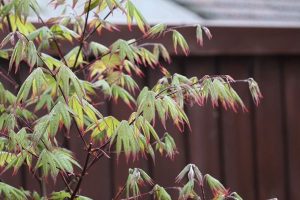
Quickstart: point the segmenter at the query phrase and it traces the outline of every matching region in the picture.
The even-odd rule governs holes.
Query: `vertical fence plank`
[[[260,57],[257,61],[254,71],[254,77],[260,85],[264,98],[261,104],[257,109],[256,122],[257,143],[258,173],[259,195],[259,199],[266,199],[276,197],[279,199],[285,199],[284,182],[284,164],[283,153],[282,123],[281,102],[281,98],[279,90],[280,86],[279,72],[280,72],[278,63],[276,59],[269,57]]]
[[[176,143],[179,153],[175,156],[174,160],[172,160],[163,156],[156,152],[155,164],[152,168],[152,173],[156,183],[162,186],[172,186],[175,182],[175,178],[187,163],[186,156],[186,152],[185,151],[187,147],[185,147],[185,137],[189,137],[183,133],[179,132],[173,123],[174,122],[169,118],[166,124],[167,130],[164,129],[160,123],[156,123],[156,127],[155,128],[159,135],[162,137],[165,132],[168,132],[174,139]],[[157,82],[159,78],[164,77],[158,69],[152,70],[150,69],[148,74],[149,80],[149,84],[151,87]],[[177,73],[181,70],[179,64],[178,60],[174,60],[174,61],[168,68],[171,74],[177,72]],[[177,194],[177,191],[170,191],[174,198]]]
[[[300,199],[299,187],[300,183],[300,161],[299,157],[300,147],[300,132],[299,117],[300,109],[299,105],[300,93],[300,78],[299,80],[300,70],[299,66],[300,64],[300,58],[293,58],[287,57],[283,67],[284,67],[285,93],[283,98],[285,98],[286,116],[286,133],[288,149],[288,157],[289,167],[287,177],[288,175],[290,180],[289,185],[290,199],[295,200]]]
[[[190,154],[191,162],[196,164],[203,173],[208,173],[216,177],[216,178],[220,178],[220,169],[221,165],[220,160],[218,139],[217,116],[217,110],[212,108],[211,104],[209,102],[202,107],[196,105],[187,108],[187,112],[189,117],[192,129],[191,133],[186,137],[190,137],[189,138],[190,149],[191,155]],[[186,75],[189,77],[197,76],[199,79],[205,75],[211,75],[215,74],[214,65],[214,56],[209,58],[199,58],[189,59],[186,63]]]
[[[218,179],[221,179],[221,169],[222,167],[220,151],[220,140],[218,126],[218,120],[219,116],[218,109],[212,107],[210,101],[209,101],[201,107],[197,105],[187,106],[187,114],[189,118],[191,125],[191,132],[188,136],[189,146],[190,158],[190,162],[196,164],[202,172],[204,174],[210,174]],[[196,57],[191,59],[189,58],[185,63],[185,69],[187,77],[191,77],[195,76],[200,79],[206,75],[215,75],[216,72],[215,67],[215,57]],[[206,197],[212,198],[210,190],[206,187]]]
[[[128,169],[131,168],[140,168],[144,170],[144,171],[148,173],[148,161],[144,158],[139,158],[139,160],[137,160],[133,161],[131,157],[127,162],[124,154],[122,153],[121,153],[118,161],[116,154],[112,155],[112,161],[111,161],[113,173],[113,195],[116,195],[124,185],[126,182],[128,175]],[[136,110],[132,110],[121,100],[119,100],[116,104],[112,102],[110,110],[111,111],[110,115],[112,115],[116,117],[116,118],[120,120],[124,119],[128,120],[129,115]],[[140,88],[142,89],[144,85],[143,81],[139,78],[135,78]],[[112,147],[111,151],[114,151],[115,147]],[[144,187],[146,191],[148,187]]]
[[[222,110],[222,128],[224,136],[224,149],[225,165],[222,165],[225,169],[226,186],[232,190],[237,192],[245,199],[255,199],[254,196],[255,192],[253,187],[254,183],[253,175],[254,171],[251,167],[253,164],[252,156],[252,149],[251,142],[253,133],[251,131],[251,121],[250,113],[244,113],[240,108],[237,114],[230,110],[228,111]],[[249,70],[250,60],[244,57],[240,58],[236,57],[223,57],[219,60],[220,74],[229,75],[236,79],[247,79],[249,76]],[[247,83],[237,83],[232,85],[243,100],[248,109],[250,106],[250,94]]]
[[[111,171],[110,165],[110,161],[111,160],[104,156],[88,171],[88,173],[85,177],[82,184],[82,194],[86,194],[89,197],[93,199],[111,199],[112,195],[111,194],[111,187],[113,183],[111,179],[110,173]],[[108,111],[108,107],[107,102],[103,103],[100,102],[107,101],[102,95],[98,95],[98,98],[95,98],[95,103],[97,104],[96,108],[100,111],[103,116],[107,116]],[[84,163],[84,161],[86,157],[86,152],[84,152],[81,148],[80,151],[80,157],[81,163]],[[81,142],[79,137],[78,140],[78,145],[82,146],[82,140]],[[77,146],[72,146],[72,149],[76,151]],[[89,136],[86,138],[89,139]],[[92,161],[93,157],[91,157]]]

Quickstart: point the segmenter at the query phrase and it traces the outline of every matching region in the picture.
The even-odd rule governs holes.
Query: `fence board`
[[[172,160],[163,156],[156,152],[156,157],[154,166],[152,166],[152,174],[154,179],[156,183],[163,186],[167,186],[174,185],[175,178],[187,163],[185,156],[185,147],[184,138],[188,136],[184,133],[180,133],[174,125],[172,120],[169,118],[166,124],[168,133],[173,137],[176,143],[179,153],[175,156],[174,160]],[[148,70],[148,75],[149,79],[148,84],[152,87],[157,81],[157,80],[163,76],[159,70],[152,70]],[[168,69],[172,73],[180,71],[179,63],[174,61]],[[161,138],[166,131],[160,123],[156,123],[156,129]],[[177,192],[169,191],[173,194],[177,194]]]
[[[239,109],[237,114],[232,111],[222,111],[221,118],[222,116],[222,126],[224,142],[224,151],[225,163],[222,164],[225,169],[225,174],[226,186],[230,188],[233,191],[237,191],[246,199],[254,199],[255,192],[253,187],[254,183],[253,175],[254,171],[251,167],[253,164],[253,160],[251,159],[253,150],[251,145],[252,135],[250,113],[244,113]],[[249,76],[249,65],[251,60],[243,57],[242,58],[234,57],[227,58],[223,57],[219,61],[220,74],[227,74],[231,76],[235,79],[247,79]],[[250,98],[248,84],[239,83],[231,85],[235,88],[249,110]]]
[[[144,171],[148,173],[149,169],[148,160],[143,158],[140,158],[134,162],[131,157],[127,162],[125,157],[123,153],[119,156],[119,160],[118,161],[116,155],[111,156],[113,157],[111,162],[113,171],[114,195],[116,195],[124,185],[127,179],[128,175],[128,169],[131,168],[140,168],[144,170]],[[111,109],[110,107],[111,112],[110,114],[116,117],[120,120],[122,119],[126,119],[127,120],[130,114],[136,110],[134,110],[130,109],[127,105],[119,100],[118,104],[111,105]],[[144,82],[140,78],[136,78],[136,80],[140,88],[143,88]],[[147,186],[143,188],[147,191],[151,189]],[[115,148],[112,147],[113,152]]]
[[[190,156],[191,162],[196,164],[204,173],[209,173],[216,177],[220,177],[220,159],[218,147],[218,135],[217,124],[216,119],[217,111],[211,107],[209,102],[202,107],[195,105],[192,107],[187,107],[187,113],[189,117],[192,129],[191,133],[188,136],[190,147]],[[196,76],[200,78],[206,75],[214,75],[214,63],[212,59],[203,59],[192,59],[188,60],[185,64],[186,69],[186,75],[189,77]]]
[[[300,182],[300,161],[299,157],[300,147],[299,143],[300,139],[299,113],[300,113],[299,101],[300,97],[300,81],[299,77],[300,73],[300,67],[299,69],[300,62],[299,58],[290,58],[288,57],[284,64],[285,96],[284,95],[285,100],[286,114],[286,128],[288,151],[288,166],[288,175],[290,180],[289,184],[290,188],[289,187],[290,199],[296,200],[300,198],[299,188]]]
[[[257,64],[254,68],[254,77],[260,85],[264,98],[261,104],[257,109],[256,123],[257,143],[258,173],[259,195],[259,199],[266,199],[276,197],[279,199],[285,199],[284,182],[284,167],[282,135],[281,133],[282,129],[281,97],[279,90],[280,86],[279,73],[279,65],[275,58],[271,59],[271,57],[264,57],[259,59]]]
[[[254,71],[254,77],[261,87],[264,98],[258,108],[251,108],[249,113],[241,113],[235,114],[230,111],[219,110],[211,108],[209,103],[203,107],[187,107],[186,110],[189,116],[192,128],[192,134],[187,130],[183,133],[179,133],[173,126],[170,120],[168,124],[169,131],[175,138],[180,153],[173,162],[157,153],[155,166],[150,159],[127,164],[122,154],[116,166],[116,157],[112,156],[111,160],[103,159],[93,167],[84,180],[82,186],[81,194],[89,196],[95,199],[110,199],[125,182],[128,174],[128,167],[140,167],[152,175],[156,182],[164,186],[174,185],[174,179],[180,170],[189,162],[197,164],[202,172],[211,174],[218,178],[225,178],[226,186],[240,193],[246,199],[267,199],[273,197],[281,199],[300,199],[298,188],[300,181],[300,160],[298,155],[300,150],[300,127],[297,115],[300,111],[298,105],[300,86],[299,76],[300,72],[300,60],[296,57],[271,56],[254,58],[250,56],[215,57],[192,57],[185,60],[181,57],[175,59],[170,68],[171,72],[184,73],[189,77],[196,76],[201,77],[206,74],[215,74],[217,68],[219,73],[231,75],[235,78],[245,78],[250,76],[249,71]],[[38,184],[26,169],[21,171],[13,177],[8,173],[0,177],[15,186],[22,185],[31,190],[39,190]],[[109,113],[115,115],[120,119],[126,119],[132,111],[121,102],[116,105],[112,105],[103,111],[105,115]],[[73,127],[70,136],[76,139],[70,143],[71,149],[75,151],[76,157],[83,163],[85,156],[80,139]],[[157,71],[149,70],[148,77],[139,84],[144,85],[148,78],[148,84],[153,85],[162,74]],[[247,104],[251,105],[247,86],[237,86],[237,90]],[[0,76],[0,80],[7,89],[14,90],[13,85]],[[18,76],[21,83],[27,77],[23,70]],[[163,136],[164,130],[158,123],[157,128],[159,134]],[[7,63],[0,62],[1,71],[6,69]],[[59,189],[64,188],[63,184],[59,181]],[[49,186],[48,193],[52,190],[53,186]],[[280,59],[285,59],[282,67]]]

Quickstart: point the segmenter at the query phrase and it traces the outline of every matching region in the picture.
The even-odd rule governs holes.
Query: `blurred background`
[[[245,79],[252,76],[259,84],[264,97],[260,105],[256,107],[252,102],[247,85],[237,85],[236,88],[247,106],[248,113],[227,111],[222,108],[212,108],[209,104],[204,107],[185,107],[191,122],[192,132],[187,129],[183,133],[179,133],[170,122],[168,132],[173,135],[178,146],[179,153],[173,161],[157,154],[155,163],[150,159],[126,164],[123,156],[117,164],[115,156],[110,159],[103,159],[91,170],[90,175],[84,179],[82,193],[94,199],[110,199],[125,183],[129,167],[141,167],[151,175],[158,184],[165,186],[173,186],[175,178],[182,168],[189,163],[195,163],[203,173],[208,173],[219,179],[225,186],[238,193],[247,200],[268,199],[273,198],[295,200],[300,199],[299,187],[300,183],[300,122],[298,118],[300,93],[300,1],[294,0],[176,0],[138,0],[133,1],[145,16],[150,24],[163,23],[173,26],[198,23],[209,28],[213,36],[212,41],[205,40],[203,48],[196,45],[195,28],[188,28],[180,29],[190,45],[191,52],[190,56],[176,55],[172,52],[173,62],[166,67],[173,73],[180,73],[189,77],[194,76],[202,77],[207,74],[227,74],[236,79]],[[108,45],[118,38],[130,39],[139,37],[141,34],[136,27],[129,33],[124,16],[117,13],[110,20],[119,25],[121,32],[103,32],[101,36],[97,35],[92,39]],[[99,107],[104,114],[116,115],[119,119],[128,117],[131,111],[123,102],[116,105],[108,103]],[[30,189],[37,188],[37,184],[24,169],[15,176],[7,177],[10,181]],[[162,76],[159,71],[146,68],[146,78],[138,79],[140,86],[147,85],[152,85]],[[81,148],[81,140],[68,144],[82,163],[85,157]],[[168,49],[173,50],[171,38],[167,36],[157,41],[163,43]],[[43,17],[51,16],[56,13],[45,4]],[[21,82],[25,77],[25,71],[17,75]],[[163,128],[157,127],[160,134],[164,133]],[[71,49],[65,45],[64,50]]]

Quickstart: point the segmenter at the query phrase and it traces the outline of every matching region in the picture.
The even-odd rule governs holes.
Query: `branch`
[[[1,67],[0,76],[1,76],[7,81],[13,85],[14,85],[15,89],[19,87],[19,85],[14,79],[10,77],[8,73],[2,72],[2,68]]]
[[[87,41],[97,30],[102,24],[102,21],[100,21],[100,23],[96,26],[95,26],[93,30],[88,33],[84,39],[84,41]],[[104,22],[113,12],[117,7],[115,5],[109,13],[107,13],[107,14],[103,19]],[[121,1],[119,2],[122,3],[125,1],[123,0]]]
[[[202,183],[200,186],[201,193],[203,200],[206,200],[205,191],[204,190],[204,186]]]
[[[84,38],[85,33],[87,28],[89,15],[90,12],[91,0],[89,0],[88,5],[88,9],[85,20],[84,27],[83,31],[81,36],[79,49],[75,58],[75,62],[74,63],[73,68],[75,67],[77,63],[79,58],[80,52],[82,49],[85,41]]]
[[[130,200],[134,199],[135,200],[142,197],[149,195],[151,195],[157,190],[152,189],[152,190],[138,195],[136,196],[131,197],[124,199],[120,199],[123,200]],[[163,189],[168,190],[180,190],[180,187],[166,187]]]
[[[56,76],[53,72],[48,66],[39,53],[40,52],[36,52],[37,55],[44,65],[45,65],[47,69],[50,73],[54,80],[57,82],[57,80]],[[77,130],[80,137],[84,144],[85,144],[86,148],[88,148],[88,145],[83,136],[83,134],[80,130],[76,122],[74,123],[75,125]],[[58,88],[62,95],[66,104],[68,104],[67,98],[62,89],[60,85],[58,83]],[[29,43],[29,40],[26,35],[20,32],[19,33],[23,35]],[[73,115],[72,116],[73,121],[75,121],[75,119]]]
[[[126,187],[126,182],[121,189],[120,191],[119,189],[119,191],[113,199],[114,200],[118,200],[119,199],[121,195],[124,191]]]
[[[58,54],[63,61],[66,66],[67,66],[67,63],[64,57],[61,49],[57,40],[56,36],[51,32],[53,37],[53,40],[58,51]],[[38,18],[44,26],[48,26],[46,24],[37,11],[30,5],[30,6]]]
[[[59,173],[61,177],[69,192],[72,192],[72,190],[69,185],[67,181],[62,172]]]
[[[9,31],[12,32],[13,32],[13,31],[10,19],[9,14],[6,15],[6,16],[8,24]],[[4,0],[1,0],[0,4],[1,2],[1,5],[5,6],[3,5],[5,5]]]
[[[75,198],[78,191],[82,182],[84,176],[86,175],[88,164],[90,157],[91,153],[92,143],[89,144],[89,145],[87,154],[84,166],[80,176],[79,181],[78,181],[76,186],[72,194],[70,199],[73,200]]]

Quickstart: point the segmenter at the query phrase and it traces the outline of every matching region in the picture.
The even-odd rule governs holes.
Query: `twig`
[[[15,88],[18,88],[19,86],[17,82],[8,75],[8,72],[7,74],[2,72],[1,70],[0,72],[0,76],[1,76],[7,81],[13,85],[14,85]]]
[[[84,38],[85,33],[87,28],[89,15],[90,12],[91,0],[89,0],[88,4],[88,8],[86,9],[88,9],[85,20],[83,31],[81,36],[79,49],[75,58],[75,61],[73,65],[73,69],[75,67],[77,63],[79,58],[80,52],[82,49],[85,41]]]
[[[56,76],[53,72],[48,66],[40,54],[37,51],[37,55],[42,62],[46,67],[55,81],[57,82],[57,80]],[[77,130],[80,137],[84,144],[85,144],[86,148],[88,148],[88,145],[83,136],[83,134],[79,128],[78,125],[75,120],[75,118],[72,114],[72,119],[76,122],[74,123],[75,125]],[[58,88],[62,95],[66,104],[68,104],[68,100],[62,89],[60,85],[58,83]],[[23,35],[26,40],[29,41],[29,40],[26,35],[22,34],[24,33],[18,32]]]
[[[108,50],[108,51],[94,59],[93,61],[76,71],[74,72],[77,73],[86,69],[88,69],[97,61],[101,59],[105,56],[110,54],[111,52],[111,50]],[[129,43],[128,44],[128,45],[132,45],[147,39],[151,39],[149,34],[146,33],[146,34],[133,41]],[[160,35],[165,35],[167,33],[171,32],[172,30],[186,27],[192,27],[194,26],[186,25],[184,26],[177,26],[171,27],[165,30],[163,34]]]
[[[152,190],[138,195],[136,196],[130,197],[123,199],[120,200],[130,200],[134,199],[135,200],[142,197],[149,195],[151,195],[157,190],[152,189]],[[168,190],[180,190],[180,188],[178,187],[166,187],[163,189]]]
[[[104,152],[102,151],[100,151],[97,155],[88,165],[87,170],[89,170],[104,154]],[[111,139],[111,138],[107,140],[104,144],[99,147],[99,149],[103,149],[104,148],[110,143]]]
[[[58,51],[58,54],[64,63],[66,66],[67,64],[67,63],[64,57],[61,49],[55,35],[52,33],[53,39],[53,40]],[[38,18],[44,26],[48,26],[46,24],[37,11],[30,5],[30,6]]]
[[[13,31],[10,19],[9,14],[6,15],[6,16],[8,24],[9,31],[12,32],[13,32]],[[1,4],[4,6],[5,5],[4,0],[1,0]]]
[[[75,198],[78,191],[82,182],[83,178],[86,174],[89,161],[91,154],[92,143],[89,144],[89,145],[87,154],[84,166],[78,181],[76,186],[72,194],[70,199],[73,200]]]
[[[206,199],[204,188],[204,185],[202,184],[201,183],[200,187],[202,198],[203,200],[207,200]]]
[[[119,191],[113,199],[114,200],[118,200],[124,191],[126,187],[126,182],[121,189],[120,191],[119,189]]]
[[[62,172],[59,173],[68,190],[70,192],[72,192],[72,190],[69,185],[67,181]]]

